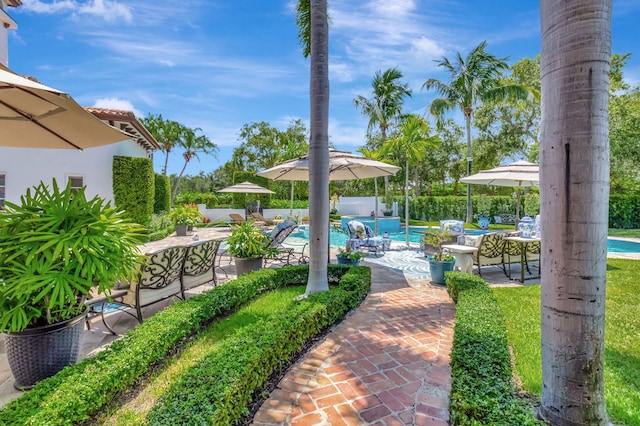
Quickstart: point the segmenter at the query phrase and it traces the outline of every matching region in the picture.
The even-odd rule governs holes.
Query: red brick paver
[[[407,281],[401,274],[372,264],[372,291],[362,305],[331,332],[299,362],[293,366],[254,417],[254,426],[291,425],[309,426],[314,425],[447,425],[449,420],[448,408],[451,383],[449,361],[453,332],[454,307],[444,287],[431,286],[427,281]]]

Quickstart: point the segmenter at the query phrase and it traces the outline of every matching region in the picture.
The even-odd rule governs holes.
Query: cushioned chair
[[[182,294],[181,278],[185,257],[186,247],[171,247],[149,254],[141,267],[136,279],[131,282],[127,293],[119,303],[135,309],[136,314],[131,314],[142,324],[142,308],[174,296],[180,298]]]
[[[440,229],[447,229],[450,235],[455,237],[456,236],[461,235],[465,233],[464,221],[448,219],[449,220],[440,220]]]
[[[383,237],[374,235],[373,230],[368,226],[358,221],[352,220],[347,223],[347,227],[350,235],[350,237],[347,243],[351,250],[358,250],[362,248],[366,249],[371,253],[375,253],[376,255],[380,252],[384,252],[384,242]]]
[[[295,258],[294,252],[294,248],[284,246],[283,244],[287,237],[289,237],[297,227],[296,221],[287,221],[277,224],[272,231],[266,235],[269,237],[268,247],[277,248],[277,255],[269,258],[265,258],[265,267],[268,262],[280,262],[286,265],[290,265],[292,260]]]
[[[478,274],[482,277],[482,267],[495,266],[499,266],[508,277],[505,264],[510,264],[511,261],[516,262],[520,262],[520,252],[516,244],[507,246],[505,237],[518,235],[518,232],[493,232],[477,236],[464,235],[464,245],[477,247],[478,251],[473,254],[473,261],[478,270]],[[510,256],[516,256],[511,260]]]

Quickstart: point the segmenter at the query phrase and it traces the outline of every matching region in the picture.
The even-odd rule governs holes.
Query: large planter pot
[[[257,258],[244,258],[234,257],[236,272],[238,276],[246,274],[254,271],[261,270],[263,262],[263,257]]]
[[[354,260],[337,255],[336,254],[338,264],[342,264],[359,265],[360,259],[356,259]]]
[[[441,285],[446,285],[445,276],[445,272],[453,271],[454,267],[455,261],[444,262],[440,261],[436,261],[429,259],[430,272],[431,276],[431,283]]]
[[[175,225],[176,236],[185,236],[187,235],[188,225]]]
[[[39,327],[28,328],[23,331],[4,334],[8,362],[15,380],[14,387],[19,390],[29,389],[38,382],[54,375],[60,371],[66,366],[76,363],[80,354],[83,332],[85,313],[76,317],[60,323]]]

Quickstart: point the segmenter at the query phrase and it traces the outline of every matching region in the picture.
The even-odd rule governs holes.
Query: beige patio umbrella
[[[219,193],[245,193],[245,218],[247,217],[246,200],[246,194],[275,194],[275,192],[263,187],[253,183],[247,181],[227,187],[217,191]]]
[[[510,164],[496,167],[492,169],[482,171],[459,180],[464,183],[500,186],[517,187],[517,202],[516,217],[519,221],[520,197],[520,187],[530,187],[539,185],[539,165],[522,160]]]
[[[35,148],[65,148],[82,149],[105,145],[129,139],[130,135],[106,124],[79,105],[67,94],[18,75],[0,63],[0,146]]]
[[[370,178],[393,175],[401,168],[396,166],[367,158],[348,152],[330,149],[329,156],[329,180],[348,180]],[[296,159],[289,160],[256,174],[259,176],[275,180],[300,181],[309,181],[309,165],[308,154]]]
[[[349,180],[371,178],[393,175],[400,169],[400,167],[360,156],[349,152],[329,149],[329,180]],[[309,161],[308,154],[301,157],[287,161],[258,173],[257,176],[265,177],[274,180],[297,181],[309,181]],[[377,213],[374,217],[377,231]],[[293,192],[292,197],[291,203],[293,203]]]

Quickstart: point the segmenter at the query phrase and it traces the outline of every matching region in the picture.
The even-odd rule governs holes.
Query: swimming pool
[[[614,253],[640,253],[640,243],[631,241],[613,239],[609,238],[607,245],[607,251]],[[347,231],[341,231],[334,229],[330,229],[330,245],[337,247],[344,247],[349,237]],[[419,244],[422,234],[426,229],[423,227],[409,227],[409,239],[411,243]],[[308,226],[302,226],[294,233],[290,237],[300,238],[308,241],[309,237],[309,233]],[[388,234],[392,241],[403,242],[406,240],[405,231],[400,232],[392,232]],[[467,234],[479,235],[488,231],[476,230],[466,230]]]

